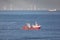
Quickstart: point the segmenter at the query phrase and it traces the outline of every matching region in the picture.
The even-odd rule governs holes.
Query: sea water
[[[0,40],[60,40],[60,12],[55,12],[41,11],[0,11]],[[24,30],[20,29],[27,23],[30,23],[31,25],[35,23],[36,20],[38,24],[41,25],[41,29],[39,30]]]

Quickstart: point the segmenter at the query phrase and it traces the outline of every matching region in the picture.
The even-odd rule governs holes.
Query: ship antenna
[[[37,22],[38,21],[35,21],[35,25],[38,25]]]

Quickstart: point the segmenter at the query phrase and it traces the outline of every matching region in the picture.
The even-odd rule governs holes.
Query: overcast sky
[[[0,10],[28,10],[26,9],[30,10],[34,10],[33,9],[35,10],[40,9],[55,9],[60,10],[60,0],[0,0]]]

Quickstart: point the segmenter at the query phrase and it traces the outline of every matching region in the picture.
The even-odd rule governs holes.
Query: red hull
[[[39,30],[41,28],[39,27],[32,28],[34,27],[29,28],[26,26],[25,26],[21,29],[26,30]]]

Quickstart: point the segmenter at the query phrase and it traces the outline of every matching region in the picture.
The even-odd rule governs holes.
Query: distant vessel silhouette
[[[21,28],[24,30],[39,30],[41,27],[41,25],[38,25],[36,21],[35,24],[36,25],[30,25],[30,23],[28,23]]]
[[[50,9],[47,11],[56,11],[56,9]]]

